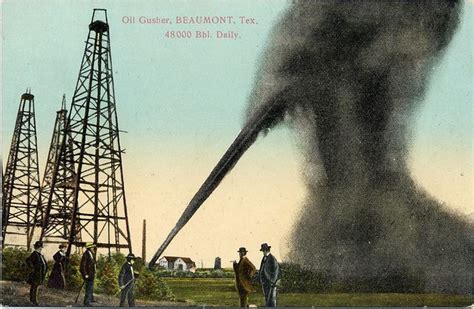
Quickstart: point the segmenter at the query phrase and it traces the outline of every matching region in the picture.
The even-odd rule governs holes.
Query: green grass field
[[[430,294],[398,294],[394,293],[354,294],[348,293],[322,294],[298,293],[278,294],[278,306],[467,306],[474,303],[474,297],[456,295]],[[237,292],[235,291],[233,279],[216,279],[164,278],[175,294],[178,301],[186,301],[191,305],[222,306],[238,306],[239,302]],[[251,294],[249,303],[259,306],[263,306],[263,295],[260,290],[255,293]]]

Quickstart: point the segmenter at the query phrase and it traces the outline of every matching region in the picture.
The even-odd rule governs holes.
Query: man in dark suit
[[[135,257],[133,253],[129,253],[126,261],[123,265],[119,274],[118,280],[121,291],[120,307],[124,307],[126,298],[128,302],[129,307],[135,307],[134,290],[133,292],[134,286],[135,276],[133,268],[133,263],[134,265]]]
[[[271,247],[267,243],[263,243],[261,247],[260,251],[262,251],[264,256],[263,256],[259,271],[259,277],[265,297],[266,307],[276,307],[276,284],[280,277],[280,272],[279,265],[276,259],[270,252]]]
[[[40,285],[44,282],[47,270],[48,269],[46,260],[45,259],[41,252],[43,247],[42,241],[36,241],[34,245],[34,250],[31,254],[26,260],[27,264],[30,265],[32,270],[29,276],[28,281],[30,285],[30,301],[34,306],[38,305],[37,297],[38,295],[38,289]]]
[[[246,256],[247,252],[246,248],[242,247],[238,251],[240,259],[238,263],[235,261],[233,262],[233,266],[235,274],[236,283],[236,287],[239,294],[240,302],[240,307],[248,307],[248,297],[249,293],[254,292],[254,289],[251,282],[252,278],[256,274],[256,269],[255,267]]]
[[[82,276],[85,284],[85,289],[84,306],[90,306],[93,299],[93,294],[94,282],[96,270],[95,252],[96,245],[92,243],[86,243],[86,250],[82,256],[80,270]]]

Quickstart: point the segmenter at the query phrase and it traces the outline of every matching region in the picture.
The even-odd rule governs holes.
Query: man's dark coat
[[[26,259],[26,262],[31,266],[32,270],[30,274],[27,282],[31,284],[34,284],[39,285],[43,283],[48,269],[47,263],[43,255],[37,251],[33,251],[30,256]]]
[[[263,257],[259,272],[259,276],[265,298],[265,307],[276,307],[276,292],[277,288],[276,286],[277,282],[280,278],[280,272],[279,265],[277,261],[273,255],[269,254]]]
[[[277,282],[280,277],[280,270],[279,265],[275,257],[270,253],[266,257],[264,256],[261,263],[259,271],[259,278],[261,283],[266,286],[273,287],[275,286]]]
[[[86,275],[87,275],[89,280],[90,280],[94,279],[96,271],[96,264],[95,260],[94,255],[91,250],[86,250],[82,256],[80,268],[81,276],[82,274],[83,279],[86,279]]]
[[[130,282],[131,284],[131,280],[134,279],[133,269],[131,264],[127,262],[126,261],[123,265],[119,274],[118,280],[119,282],[119,286],[124,286],[128,283]]]
[[[241,260],[233,265],[236,279],[236,286],[239,293],[249,293],[254,291],[251,281],[252,276],[257,272],[255,267],[246,256],[245,256],[240,259]]]
[[[123,265],[119,274],[118,280],[121,288],[120,307],[123,307],[127,298],[128,300],[129,307],[135,307],[134,286],[134,276],[133,267],[131,263],[127,262],[123,264]]]

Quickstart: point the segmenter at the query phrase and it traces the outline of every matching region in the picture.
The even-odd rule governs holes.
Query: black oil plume
[[[455,1],[330,1],[298,1],[291,6],[276,29],[261,68],[249,113],[276,99],[264,97],[266,93],[277,93],[280,87],[287,89],[286,98],[287,110],[306,150],[307,200],[292,233],[288,259],[312,270],[324,273],[344,286],[360,282],[372,287],[392,285],[395,291],[410,280],[425,291],[456,292],[468,293],[472,288],[472,275],[474,255],[473,227],[455,215],[451,214],[419,188],[411,178],[406,163],[414,114],[423,97],[429,76],[451,39],[458,23],[462,3]]]
[[[430,73],[442,55],[456,30],[462,6],[460,1],[435,0],[429,1],[294,1],[275,28],[263,59],[249,103],[247,121],[239,136],[195,196],[155,257],[154,262],[171,240],[212,192],[261,132],[289,118],[306,149],[306,167],[308,197],[298,221],[294,226],[288,259],[312,270],[323,272],[339,283],[373,282],[375,291],[377,284],[395,283],[411,278],[426,291],[465,293],[471,291],[474,249],[473,226],[447,210],[422,190],[412,179],[406,163],[414,114],[422,100]]]

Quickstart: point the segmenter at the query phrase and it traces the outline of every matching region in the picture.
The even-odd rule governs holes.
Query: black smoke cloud
[[[474,227],[460,217],[451,213],[421,189],[411,178],[406,159],[410,143],[410,133],[413,117],[422,101],[429,75],[453,36],[459,20],[462,2],[434,1],[294,1],[273,31],[271,40],[263,57],[248,109],[248,120],[265,110],[275,110],[263,131],[287,119],[297,131],[306,152],[305,174],[309,193],[304,208],[293,230],[288,258],[308,268],[328,274],[335,280],[349,282],[353,280],[415,276],[427,291],[472,293],[472,277],[474,249]]]

